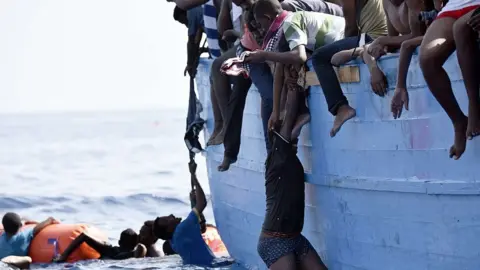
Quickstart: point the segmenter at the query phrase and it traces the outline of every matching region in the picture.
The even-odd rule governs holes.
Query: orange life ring
[[[56,254],[62,254],[65,250],[75,238],[85,231],[87,233],[92,237],[100,241],[107,241],[108,238],[99,230],[95,227],[83,224],[56,224],[48,226],[37,234],[32,241],[29,250],[29,255],[32,259],[32,263],[50,263]],[[70,262],[75,262],[81,260],[98,259],[101,255],[85,243],[84,243],[70,255],[67,261]],[[24,226],[23,226],[21,230],[34,227],[36,224],[29,224]],[[0,224],[0,234],[3,234],[3,228]]]
[[[214,254],[224,256],[228,256],[228,252],[226,247],[221,239],[221,238],[215,226],[211,225],[207,225],[206,231],[202,236],[204,240]]]

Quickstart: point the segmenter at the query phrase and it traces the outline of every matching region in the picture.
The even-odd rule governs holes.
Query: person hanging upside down
[[[282,96],[286,96],[285,104],[281,105],[285,112],[284,120],[280,123],[273,125],[271,132],[273,145],[266,161],[265,185],[266,189],[266,213],[257,247],[258,253],[268,268],[272,270],[293,270],[297,269],[312,270],[326,270],[326,267],[309,241],[301,234],[304,223],[305,197],[305,180],[303,167],[296,154],[296,146],[297,138],[304,123],[303,114],[301,104],[305,102],[305,98],[297,83],[298,74],[291,68],[282,73],[287,77],[282,80],[274,79],[288,85],[282,89]]]

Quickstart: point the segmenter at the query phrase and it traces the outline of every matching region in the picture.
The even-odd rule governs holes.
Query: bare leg
[[[333,126],[330,132],[330,136],[333,137],[339,132],[343,124],[356,116],[356,111],[352,107],[347,104],[343,105],[338,108],[337,113],[334,120]]]
[[[480,57],[478,45],[476,41],[477,33],[466,23],[474,11],[471,11],[456,21],[454,25],[453,33],[457,50],[457,56],[469,99],[468,120],[468,125],[466,133],[467,138],[471,140],[474,137],[480,135],[480,117],[479,94],[479,90],[480,82],[478,74],[480,67],[479,63]]]
[[[275,262],[269,269],[272,270],[295,270],[297,269],[296,264],[296,262],[294,254],[289,254],[287,255],[282,257]]]
[[[451,86],[451,82],[446,71],[442,68],[445,62],[455,49],[453,34],[453,25],[456,21],[452,18],[445,17],[435,20],[428,29],[425,35],[420,48],[420,65],[426,82],[431,92],[446,112],[454,125],[455,137],[454,143],[450,150],[450,156],[458,160],[465,150],[466,146],[466,140],[467,118],[461,110],[456,100]]]
[[[314,249],[310,249],[308,253],[304,256],[302,258],[300,262],[301,269],[304,270],[328,270],[328,269],[323,262],[317,253]]]
[[[222,143],[223,141],[219,140],[216,138],[223,128],[223,119],[217,99],[215,93],[214,87],[213,80],[210,80],[211,88],[211,93],[210,91],[214,120],[214,130],[211,135],[207,143],[207,146],[212,145],[217,145]]]
[[[309,110],[306,105],[305,94],[303,91],[300,95],[298,103],[299,103],[299,107],[298,109],[296,121],[292,130],[291,139],[294,140],[298,138],[300,134],[302,127],[308,123],[310,121],[311,117],[309,111]]]

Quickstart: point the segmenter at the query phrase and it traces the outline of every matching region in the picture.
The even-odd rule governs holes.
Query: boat
[[[379,64],[389,82],[388,94],[383,98],[372,93],[368,68],[359,62],[351,62],[337,70],[344,93],[357,112],[357,117],[347,122],[333,139],[328,136],[334,119],[329,112],[321,89],[314,73],[309,73],[311,87],[308,102],[311,113],[311,122],[301,133],[298,154],[305,168],[307,182],[304,235],[309,239],[330,270],[377,270],[394,269],[423,270],[480,269],[480,175],[480,139],[468,141],[466,151],[458,162],[449,158],[449,149],[453,141],[453,128],[449,119],[427,87],[419,66],[418,53],[414,53],[408,74],[408,88],[410,99],[410,111],[404,111],[400,119],[393,119],[390,104],[396,81],[398,54],[390,54],[381,58]],[[246,269],[266,269],[257,252],[256,246],[265,214],[264,164],[266,156],[260,113],[260,96],[253,86],[248,95],[245,107],[239,159],[227,172],[218,172],[217,167],[223,159],[223,146],[207,147],[205,154],[213,208],[216,224],[231,256]],[[213,115],[210,99],[209,75],[212,59],[201,59],[196,80],[200,100],[204,109],[203,116],[206,121],[205,140],[213,130]],[[455,53],[446,61],[445,68],[451,79],[455,94],[463,110],[467,112],[468,99]]]

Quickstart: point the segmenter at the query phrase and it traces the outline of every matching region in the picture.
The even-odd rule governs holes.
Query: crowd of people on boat
[[[357,115],[343,93],[334,68],[358,58],[366,64],[370,73],[372,92],[384,98],[388,87],[386,77],[377,62],[387,53],[400,51],[396,85],[391,104],[391,111],[395,119],[401,117],[404,108],[408,110],[409,97],[406,80],[412,55],[419,45],[419,61],[427,86],[451,119],[456,135],[449,155],[458,160],[465,150],[467,141],[480,134],[479,79],[475,73],[480,48],[478,42],[480,27],[480,0],[260,0],[167,0],[175,3],[173,18],[188,27],[186,74],[195,78],[200,55],[205,51],[201,46],[202,36],[206,34],[209,54],[214,58],[210,74],[211,98],[215,121],[214,130],[207,145],[224,145],[225,153],[218,170],[225,171],[236,161],[239,152],[244,107],[250,86],[255,85],[261,96],[261,112],[267,157],[265,164],[266,212],[257,247],[258,254],[269,269],[328,269],[310,243],[302,234],[305,203],[305,188],[304,169],[297,156],[297,144],[301,129],[311,119],[307,104],[308,86],[305,78],[309,68],[306,63],[310,58],[334,121],[330,133],[333,138],[340,130],[343,124]],[[165,254],[179,254],[185,264],[211,265],[214,259],[212,252],[201,236],[205,229],[205,219],[202,214],[207,204],[203,190],[195,174],[196,164],[192,161],[189,166],[194,186],[191,197],[193,209],[185,220],[171,215],[144,222],[138,234],[130,228],[122,232],[117,246],[113,246],[84,233],[80,234],[64,251],[52,260],[56,262],[66,261],[71,253],[85,242],[103,258],[118,259],[161,256],[154,246],[158,239],[165,240],[163,250]],[[5,263],[22,267],[29,264],[28,249],[33,238],[46,227],[59,222],[51,218],[23,230],[24,222],[16,213],[6,213],[2,220],[3,232],[0,236],[0,259]],[[442,66],[455,49],[469,99],[468,117],[464,115],[454,97],[449,77]]]
[[[409,96],[407,86],[407,75],[413,53],[419,47],[419,62],[426,84],[451,120],[454,127],[454,141],[449,153],[451,158],[459,159],[465,150],[467,140],[480,134],[479,79],[475,74],[479,50],[480,12],[480,0],[257,0],[167,0],[175,3],[174,19],[188,26],[188,58],[185,72],[192,77],[196,76],[202,34],[206,34],[210,54],[213,59],[210,72],[211,99],[215,123],[207,145],[224,145],[224,157],[217,170],[225,171],[237,161],[240,145],[243,112],[250,85],[255,85],[261,97],[261,113],[267,156],[265,173],[266,201],[266,213],[258,245],[258,253],[269,269],[327,269],[315,250],[302,234],[305,202],[303,168],[296,154],[298,137],[302,127],[311,120],[306,100],[308,93],[307,75],[309,59],[323,91],[329,111],[335,118],[329,136],[334,137],[345,123],[356,116],[356,112],[343,93],[335,68],[359,58],[367,67],[370,73],[372,91],[381,98],[386,96],[388,81],[378,62],[385,54],[399,52],[396,86],[390,103],[393,119],[400,118],[404,109],[409,110]],[[456,101],[448,75],[442,66],[457,48],[458,61],[463,77],[469,100],[468,117],[464,115]]]

